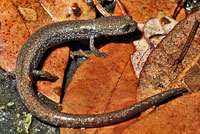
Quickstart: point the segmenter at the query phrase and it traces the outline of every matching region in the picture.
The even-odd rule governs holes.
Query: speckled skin
[[[37,96],[33,90],[32,83],[32,70],[36,69],[44,52],[49,48],[59,43],[67,41],[94,38],[99,36],[110,35],[115,35],[124,34],[132,32],[136,29],[136,22],[132,20],[130,16],[111,16],[93,20],[72,21],[68,21],[60,22],[48,25],[40,29],[29,38],[21,50],[17,59],[16,78],[17,88],[20,96],[23,102],[31,113],[36,117],[41,120],[50,124],[57,126],[62,126],[72,128],[79,128],[98,127],[113,124],[127,119],[141,112],[167,98],[175,94],[185,91],[185,89],[176,89],[165,92],[162,93],[135,104],[118,111],[103,114],[89,115],[84,115],[65,113],[59,112],[51,109],[38,100]]]

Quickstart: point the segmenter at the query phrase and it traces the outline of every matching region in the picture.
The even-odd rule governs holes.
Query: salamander
[[[134,32],[138,24],[128,15],[124,16],[112,16],[90,20],[86,20],[66,21],[50,24],[40,29],[30,36],[20,51],[17,60],[17,65],[15,73],[16,79],[16,86],[22,101],[30,112],[37,118],[42,121],[55,126],[60,126],[72,128],[80,128],[99,127],[114,124],[120,122],[129,118],[170,97],[176,94],[186,91],[186,89],[182,88],[170,90],[156,95],[146,99],[142,101],[120,110],[108,113],[87,115],[85,114],[77,114],[65,113],[54,110],[39,101],[37,96],[33,89],[32,85],[33,77],[36,76],[45,76],[50,79],[57,79],[56,77],[47,72],[36,70],[43,54],[51,47],[57,45],[62,42],[77,40],[88,39],[90,40],[90,47],[94,52],[96,56],[103,57],[107,56],[103,53],[100,53],[94,46],[94,38],[101,36],[109,36],[127,34],[127,33]]]

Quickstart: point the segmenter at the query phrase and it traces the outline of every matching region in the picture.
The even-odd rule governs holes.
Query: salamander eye
[[[130,25],[126,25],[122,28],[123,32],[125,32],[129,31],[130,27]]]

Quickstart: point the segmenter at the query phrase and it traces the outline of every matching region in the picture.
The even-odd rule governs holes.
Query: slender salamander
[[[160,93],[135,104],[120,110],[108,113],[100,114],[93,114],[89,115],[83,114],[78,114],[64,113],[54,110],[53,110],[38,100],[37,96],[34,91],[32,85],[32,78],[37,75],[38,77],[43,75],[50,79],[57,78],[47,72],[37,70],[37,67],[40,61],[42,56],[47,49],[62,42],[75,40],[86,39],[90,39],[90,47],[96,55],[101,57],[105,57],[105,54],[98,52],[94,47],[94,38],[101,36],[110,35],[118,35],[130,33],[135,31],[137,24],[136,22],[132,20],[130,16],[126,15],[124,16],[111,16],[97,19],[89,20],[67,21],[59,22],[48,25],[40,29],[32,35],[30,37],[25,44],[21,50],[19,54],[17,59],[16,78],[17,89],[22,100],[25,105],[32,114],[39,119],[50,124],[57,126],[62,126],[72,128],[80,128],[97,127],[104,126],[117,123],[127,119],[131,117],[168,98],[176,94],[186,91],[186,89],[184,88],[175,89]]]

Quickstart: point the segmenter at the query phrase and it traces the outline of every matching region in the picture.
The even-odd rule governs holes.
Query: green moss
[[[14,102],[11,102],[7,103],[8,108],[9,106],[13,106],[14,104]]]
[[[16,116],[17,116],[18,119],[20,116],[19,112]]]
[[[23,122],[25,127],[25,131],[27,134],[32,121],[32,114],[28,113],[27,115],[24,111],[23,113],[25,117],[25,120]]]
[[[19,133],[23,132],[23,129],[19,127],[17,127],[17,132]]]
[[[4,105],[2,106],[0,106],[1,111],[3,108],[4,110],[6,106]]]

